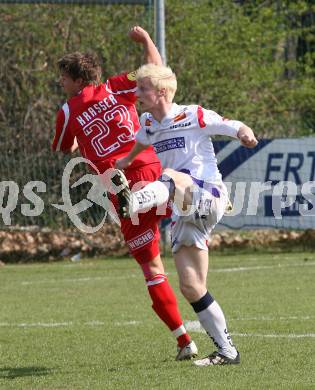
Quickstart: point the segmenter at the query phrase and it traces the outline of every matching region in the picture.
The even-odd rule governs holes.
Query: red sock
[[[161,320],[167,325],[177,339],[178,345],[182,348],[190,342],[190,336],[186,332],[177,304],[177,301],[174,293],[165,275],[161,274],[157,274],[152,278],[147,281],[148,290],[151,297],[153,303],[152,307]]]

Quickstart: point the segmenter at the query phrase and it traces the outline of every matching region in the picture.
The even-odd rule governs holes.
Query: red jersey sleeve
[[[56,119],[56,127],[54,139],[52,145],[52,149],[55,151],[66,151],[70,149],[74,142],[74,137],[68,126],[70,114],[68,105],[67,103],[58,111]]]
[[[136,100],[136,95],[135,95],[137,83],[136,82],[135,73],[137,72],[132,72],[130,73],[125,73],[114,76],[109,78],[105,84],[106,84],[107,89],[108,89],[114,93],[124,96],[125,98],[134,103]]]

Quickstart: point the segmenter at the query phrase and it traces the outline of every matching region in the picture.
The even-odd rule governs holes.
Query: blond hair
[[[147,64],[142,66],[137,70],[136,75],[136,80],[138,81],[143,78],[148,77],[150,80],[154,88],[157,90],[165,89],[166,93],[165,97],[168,102],[172,102],[177,89],[177,83],[176,76],[171,69],[171,68],[163,65]]]

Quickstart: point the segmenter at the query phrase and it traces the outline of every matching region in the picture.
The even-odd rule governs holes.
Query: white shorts
[[[205,189],[195,185],[194,189],[192,209],[184,216],[182,211],[180,213],[174,203],[173,208],[171,230],[171,234],[172,252],[175,253],[179,250],[181,246],[195,246],[200,249],[208,250],[208,241],[211,232],[224,215],[229,201],[226,187],[223,183],[215,184],[205,183]]]

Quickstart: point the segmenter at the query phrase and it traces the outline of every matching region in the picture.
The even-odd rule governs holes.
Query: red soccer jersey
[[[53,150],[60,151],[65,151],[71,148],[76,136],[79,147],[82,156],[93,162],[102,173],[109,167],[113,167],[116,159],[126,156],[135,144],[135,134],[140,127],[135,104],[136,81],[126,73],[109,78],[105,83],[98,86],[88,85],[77,95],[69,99],[58,112],[56,122],[56,131],[52,146]],[[151,147],[138,155],[130,167],[135,167],[159,161]]]

